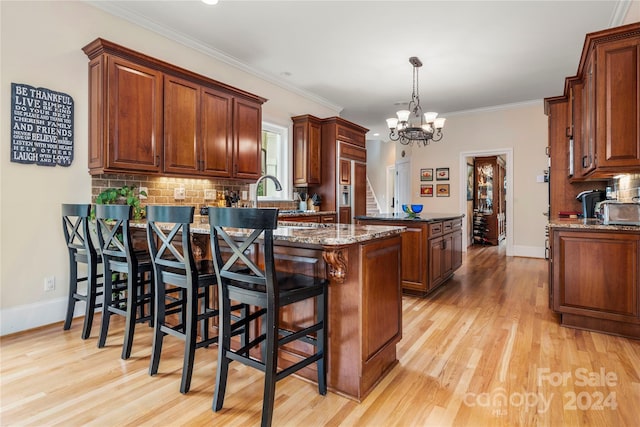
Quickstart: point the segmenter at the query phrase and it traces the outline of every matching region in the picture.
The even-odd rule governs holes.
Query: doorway
[[[469,159],[477,157],[500,156],[505,159],[506,167],[505,179],[506,193],[506,207],[505,211],[506,231],[506,256],[513,256],[513,163],[513,148],[505,148],[503,149],[464,152],[460,152],[459,180],[460,186],[459,190],[460,200],[460,212],[467,212],[468,203],[467,196],[468,168]],[[463,221],[463,250],[466,251],[469,243],[470,228],[473,221],[469,221],[469,214],[467,213],[467,221]]]

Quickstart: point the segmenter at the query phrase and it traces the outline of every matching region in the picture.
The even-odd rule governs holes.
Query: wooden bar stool
[[[157,375],[164,336],[168,334],[184,340],[185,346],[180,393],[188,393],[190,386],[196,349],[217,342],[218,337],[209,337],[209,319],[218,315],[218,311],[210,303],[212,290],[217,284],[211,260],[195,261],[191,243],[190,226],[194,217],[194,207],[184,206],[147,206],[147,238],[155,275],[155,290],[157,311],[154,323],[154,335],[149,374]],[[166,321],[169,313],[179,313],[177,323],[171,324]],[[177,298],[170,295],[176,289],[180,291],[181,297]],[[197,322],[201,322],[200,339],[197,334]]]
[[[69,256],[69,291],[66,316],[63,329],[68,330],[71,326],[76,302],[83,300],[86,304],[83,329],[81,336],[84,340],[90,336],[95,309],[103,305],[96,302],[97,297],[102,294],[101,290],[103,285],[98,280],[102,275],[97,273],[97,265],[103,263],[93,244],[89,227],[91,208],[91,204],[62,204],[62,225]],[[86,268],[86,275],[78,277],[78,264],[84,264]],[[78,292],[78,284],[82,282],[86,282],[86,290],[85,294]]]
[[[278,209],[219,208],[209,207],[209,217],[214,265],[219,287],[220,333],[216,387],[213,402],[213,411],[222,410],[230,362],[234,360],[265,372],[265,379],[262,416],[262,426],[270,426],[273,413],[276,382],[312,363],[317,362],[319,394],[326,395],[326,358],[325,353],[327,338],[326,312],[327,308],[327,280],[298,274],[284,273],[276,274],[273,244],[273,230],[277,228]],[[232,300],[261,308],[250,315],[261,321],[261,335],[233,350],[230,341],[233,329],[231,307]],[[294,330],[283,329],[280,323],[280,308],[315,297],[316,317],[312,325]],[[278,370],[278,352],[281,346],[297,340],[313,345],[315,352],[284,369]],[[263,240],[264,268],[260,268],[247,254],[261,235]],[[221,238],[231,250],[231,256],[224,262],[220,245]],[[261,346],[262,361],[252,357],[250,350]],[[226,227],[246,230],[242,237],[235,233],[231,235],[226,231]]]
[[[96,214],[98,237],[103,260],[104,272],[104,297],[101,330],[97,347],[104,348],[108,332],[111,314],[117,314],[125,317],[125,332],[121,359],[128,359],[131,353],[136,323],[145,322],[151,324],[153,317],[153,301],[152,265],[148,253],[135,251],[130,230],[130,220],[132,216],[132,206],[124,205],[96,205]]]

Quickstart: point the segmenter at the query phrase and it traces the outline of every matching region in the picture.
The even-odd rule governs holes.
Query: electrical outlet
[[[140,200],[143,200],[147,199],[147,196],[143,195],[142,192],[143,192],[148,195],[148,188],[146,187],[142,187],[142,185],[139,189],[139,196]]]
[[[204,192],[204,199],[207,200],[216,200],[217,195],[217,191],[214,189],[205,189]]]
[[[176,187],[174,190],[174,199],[177,200],[184,200],[185,198],[185,188],[183,187]]]
[[[55,276],[44,277],[44,291],[48,292],[50,291],[54,291],[55,289]]]

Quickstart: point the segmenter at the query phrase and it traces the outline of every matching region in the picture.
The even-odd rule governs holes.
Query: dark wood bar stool
[[[273,244],[273,230],[277,228],[278,209],[219,208],[209,207],[209,217],[214,265],[219,287],[220,335],[215,395],[213,401],[213,411],[219,411],[223,406],[230,361],[234,360],[265,372],[265,379],[262,416],[262,426],[270,426],[273,413],[276,382],[312,363],[317,362],[319,394],[325,395],[327,390],[326,379],[326,358],[325,353],[327,338],[327,280],[320,278],[288,273],[276,273]],[[231,301],[236,301],[261,308],[251,315],[260,319],[261,335],[234,350],[230,347],[233,328],[231,313]],[[316,316],[313,325],[293,330],[284,329],[280,323],[281,308],[311,298],[315,298]],[[297,340],[313,345],[315,353],[286,368],[278,370],[278,352],[281,346]],[[263,240],[264,268],[260,268],[256,260],[252,260],[248,252],[261,235]],[[224,262],[221,249],[220,238],[231,248],[231,256]],[[226,228],[242,228],[246,233],[242,236],[227,233]],[[262,361],[253,356],[250,351],[261,345]],[[245,269],[235,268],[239,265]]]
[[[130,220],[132,216],[132,206],[124,205],[96,205],[96,214],[98,237],[103,260],[104,272],[104,298],[101,328],[98,344],[100,348],[105,346],[111,315],[115,314],[125,316],[125,333],[121,359],[128,359],[131,353],[136,323],[147,322],[152,323],[154,308],[152,274],[152,264],[148,253],[134,250],[130,227]]]
[[[97,266],[103,262],[95,248],[92,240],[89,226],[91,210],[91,204],[61,204],[63,229],[69,256],[69,290],[66,316],[63,328],[67,331],[71,326],[76,302],[83,300],[86,304],[83,328],[81,338],[86,339],[90,336],[95,309],[103,305],[96,302],[97,297],[102,294],[102,283],[97,280],[104,277],[97,272]],[[78,277],[78,264],[84,264],[86,268],[86,275]],[[85,294],[78,292],[78,284],[82,282],[86,282],[86,290]]]
[[[154,323],[154,335],[149,374],[157,375],[164,336],[168,334],[184,340],[185,346],[180,393],[188,393],[190,386],[196,349],[217,342],[218,337],[209,337],[209,319],[219,314],[211,303],[212,290],[217,284],[211,260],[195,260],[191,243],[190,226],[194,217],[194,207],[182,206],[147,206],[147,237],[155,275],[155,288],[157,312]],[[168,322],[167,315],[177,313],[178,320],[172,324]],[[197,331],[198,321],[201,325],[199,340]],[[175,297],[175,289],[180,291],[180,298]]]

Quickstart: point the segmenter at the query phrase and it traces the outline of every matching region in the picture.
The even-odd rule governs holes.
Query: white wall
[[[393,143],[389,143],[378,140],[367,140],[366,144],[367,152],[367,176],[377,199],[381,212],[390,212],[391,200],[388,200],[386,193],[387,177],[387,167],[395,165],[395,148]]]
[[[87,171],[88,99],[87,58],[80,49],[98,36],[269,99],[263,109],[264,120],[290,127],[290,116],[309,113],[321,117],[336,116],[338,112],[227,65],[208,56],[108,14],[83,2],[73,1],[38,2],[16,2],[0,1],[1,91],[0,120],[0,193],[0,335],[62,320],[65,312],[68,275],[68,264],[60,217],[60,203],[87,203],[91,201],[90,177]],[[68,94],[74,99],[75,160],[70,167],[46,167],[13,163],[9,159],[10,135],[10,91],[12,82],[47,88]],[[56,289],[52,292],[43,292],[43,279],[48,276],[56,276]]]

